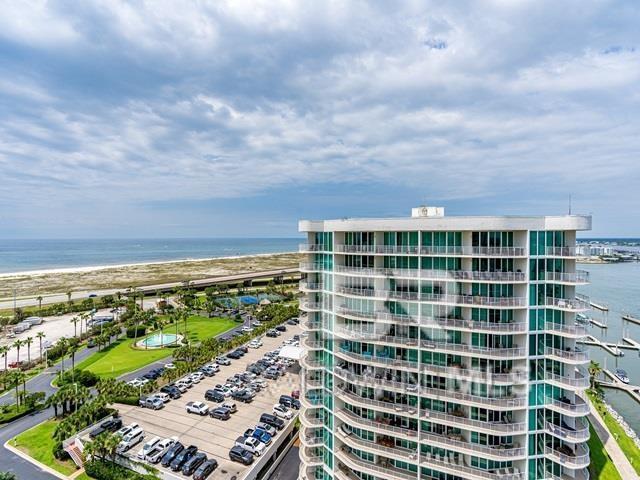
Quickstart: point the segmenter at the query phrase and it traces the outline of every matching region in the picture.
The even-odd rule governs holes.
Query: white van
[[[138,451],[137,456],[140,459],[145,459],[146,455],[148,455],[156,446],[161,440],[159,437],[155,437],[145,443],[142,448]]]
[[[124,436],[117,449],[117,452],[122,454],[130,449],[134,446],[141,442],[144,438],[144,431],[141,427],[137,427],[132,430]]]

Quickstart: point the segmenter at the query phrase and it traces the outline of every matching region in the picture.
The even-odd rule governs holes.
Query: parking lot
[[[278,402],[280,395],[287,394],[300,389],[300,379],[298,374],[293,372],[295,366],[276,380],[267,380],[267,386],[248,404],[236,402],[238,410],[228,421],[222,421],[206,416],[187,414],[185,406],[189,401],[203,401],[211,407],[218,404],[204,400],[204,392],[219,383],[226,383],[226,379],[236,373],[243,373],[249,364],[263,357],[265,353],[281,346],[284,341],[301,332],[300,326],[287,325],[287,331],[277,338],[265,337],[261,339],[264,345],[257,349],[251,349],[240,359],[232,361],[231,365],[220,367],[220,371],[214,377],[207,377],[184,393],[181,398],[169,401],[161,410],[153,410],[127,405],[116,405],[125,425],[134,422],[138,423],[145,432],[145,442],[156,436],[161,438],[177,437],[184,446],[195,445],[210,458],[214,458],[219,462],[219,466],[210,478],[221,479],[242,478],[249,467],[229,460],[228,452],[234,446],[236,438],[242,435],[249,428],[254,428],[262,413],[272,413],[272,406]],[[134,456],[144,442],[133,447],[127,455]],[[163,469],[158,464],[154,466]]]

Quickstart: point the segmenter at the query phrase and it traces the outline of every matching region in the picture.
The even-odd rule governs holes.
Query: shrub
[[[128,397],[122,397],[114,398],[114,402],[117,403],[137,406],[139,401],[139,397],[137,396],[130,396]]]
[[[99,459],[94,459],[85,463],[85,473],[92,478],[99,480],[143,480],[157,478],[153,475],[142,475],[114,463]]]
[[[96,385],[99,379],[99,376],[92,372],[88,370],[75,370],[75,372],[67,371],[62,375],[58,382],[59,387],[60,386],[71,383],[74,381],[85,387],[92,387]]]
[[[126,335],[128,338],[141,337],[145,335],[146,333],[146,326],[138,326],[136,327],[135,326],[127,328]]]

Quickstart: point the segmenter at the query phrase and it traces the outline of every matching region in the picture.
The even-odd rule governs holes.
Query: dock
[[[603,312],[607,312],[609,311],[609,307],[605,305],[590,301],[590,306],[594,308]]]
[[[640,387],[635,385],[625,384],[618,379],[612,372],[606,369],[602,369],[604,374],[612,380],[610,381],[598,381],[598,383],[604,387],[613,388],[624,391],[630,395],[636,402],[640,403]]]
[[[612,343],[607,343],[602,341],[591,335],[588,335],[581,343],[586,345],[593,346],[597,346],[602,348],[610,354],[615,357],[619,357],[624,356],[620,349],[640,350],[640,344],[631,339],[629,339],[628,345],[619,345]]]
[[[629,337],[623,337],[622,340],[636,349],[638,349],[640,352],[640,343],[633,339]]]
[[[622,316],[622,320],[625,321],[627,321],[635,324],[640,325],[640,319],[633,316],[629,314],[623,314]]]
[[[595,326],[603,329],[609,328],[608,327],[606,323],[603,323],[590,317],[589,320],[590,323]]]

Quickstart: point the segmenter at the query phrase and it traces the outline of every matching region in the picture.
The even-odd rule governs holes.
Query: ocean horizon
[[[228,257],[258,254],[280,253],[297,251],[298,245],[304,240],[299,237],[269,238],[177,238],[153,239],[0,239],[0,274],[44,271],[47,270],[116,266],[122,265]]]

